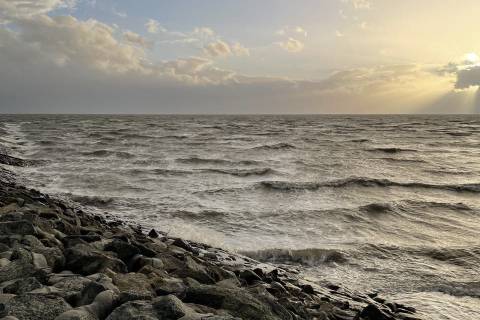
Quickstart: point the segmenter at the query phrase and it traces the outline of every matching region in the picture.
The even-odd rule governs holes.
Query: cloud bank
[[[223,40],[209,27],[199,27],[187,33],[166,30],[155,20],[146,21],[145,30],[159,38],[148,39],[141,35],[94,19],[81,20],[72,16],[51,16],[46,14],[52,10],[74,6],[72,2],[51,0],[35,1],[0,1],[0,9],[4,9],[5,24],[0,29],[0,112],[59,113],[383,113],[431,111],[439,97],[448,93],[454,85],[459,89],[480,84],[479,66],[457,67],[442,71],[437,67],[409,64],[363,68],[335,72],[323,80],[294,80],[280,77],[250,76],[219,67],[215,59],[252,54],[250,50],[239,43]],[[183,41],[188,39],[199,44],[199,55],[163,61],[153,60],[149,53],[154,41]],[[306,39],[308,33],[301,27],[283,29],[278,35],[284,39],[277,44],[289,52],[298,53],[304,49],[304,43],[294,37]]]

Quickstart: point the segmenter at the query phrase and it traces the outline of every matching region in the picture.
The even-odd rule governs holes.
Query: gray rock
[[[36,320],[40,319],[45,320],[54,320],[59,315],[71,308],[69,304],[65,302],[62,298],[50,295],[30,294],[22,294],[14,297],[4,304],[5,307],[2,313],[0,310],[0,316],[13,316],[21,320]]]
[[[125,302],[135,300],[148,300],[152,299],[154,295],[152,287],[149,280],[146,275],[139,273],[132,273],[122,274],[118,273],[113,278],[113,284],[117,286],[120,291],[120,301]]]
[[[5,235],[12,235],[16,234],[23,235],[31,235],[36,234],[36,231],[32,223],[28,221],[24,220],[19,220],[21,221],[14,221],[0,222],[0,234]]]
[[[144,301],[139,300],[135,301],[131,301],[123,304],[115,309],[105,320],[133,320],[131,319],[140,320],[159,320],[156,314],[150,301]]]
[[[15,295],[22,294],[23,294],[42,287],[42,285],[37,279],[33,277],[29,277],[29,278],[20,279],[15,281],[9,285],[4,287],[3,290],[4,293],[17,294]]]
[[[110,255],[105,252],[98,251],[87,245],[79,244],[71,248],[68,249],[65,254],[66,260],[66,268],[74,272],[77,272],[84,275],[88,275],[105,271],[107,268],[115,272],[127,272],[127,266],[119,259]]]
[[[239,316],[243,319],[258,320],[269,320],[278,319],[278,317],[273,314],[271,308],[266,304],[258,300],[245,290],[207,285],[198,285],[187,288],[186,295],[184,301],[188,303],[192,303],[204,305],[216,309],[224,309],[232,312],[235,316]]]
[[[180,319],[185,316],[188,312],[187,308],[183,304],[176,296],[172,295],[167,296],[159,297],[152,301],[153,308],[155,312],[159,319],[172,320]]]
[[[135,246],[125,241],[119,239],[115,239],[110,243],[105,246],[105,250],[115,252],[117,255],[123,262],[128,263],[129,260],[134,256],[140,253],[140,250]]]
[[[56,318],[56,320],[93,320],[104,319],[112,310],[117,298],[114,292],[108,290],[100,293],[96,297],[92,303],[72,310],[66,311]]]
[[[152,284],[155,292],[158,296],[162,296],[172,294],[180,297],[184,296],[186,290],[186,286],[183,281],[179,279],[166,276],[160,276],[162,277],[157,277],[152,280]]]
[[[240,272],[239,278],[249,285],[262,280],[256,273],[249,269],[245,269]]]

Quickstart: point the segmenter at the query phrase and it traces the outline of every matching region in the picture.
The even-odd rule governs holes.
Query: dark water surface
[[[50,116],[0,116],[0,124],[7,132],[0,137],[0,143],[14,155],[39,161],[33,166],[16,170],[27,183],[45,192],[73,199],[98,212],[105,212],[177,235],[244,252],[257,259],[296,266],[315,281],[336,283],[363,291],[375,291],[416,306],[426,319],[480,319],[480,117],[476,116]]]

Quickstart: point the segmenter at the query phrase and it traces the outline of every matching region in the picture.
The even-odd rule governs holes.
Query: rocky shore
[[[387,301],[374,294],[358,294],[334,285],[323,287],[303,280],[296,271],[258,262],[246,257],[202,244],[170,237],[158,230],[143,230],[139,227],[85,212],[66,203],[35,190],[18,185],[8,167],[28,165],[28,161],[3,154],[0,159],[0,320],[54,319],[63,320],[118,320],[135,319],[150,320],[201,319],[210,320],[337,319],[375,320],[416,319],[414,309],[394,302]]]

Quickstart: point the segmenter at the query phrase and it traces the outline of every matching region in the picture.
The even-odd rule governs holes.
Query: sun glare
[[[476,63],[480,61],[480,57],[475,53],[474,52],[470,52],[465,55],[465,60],[472,63]]]

